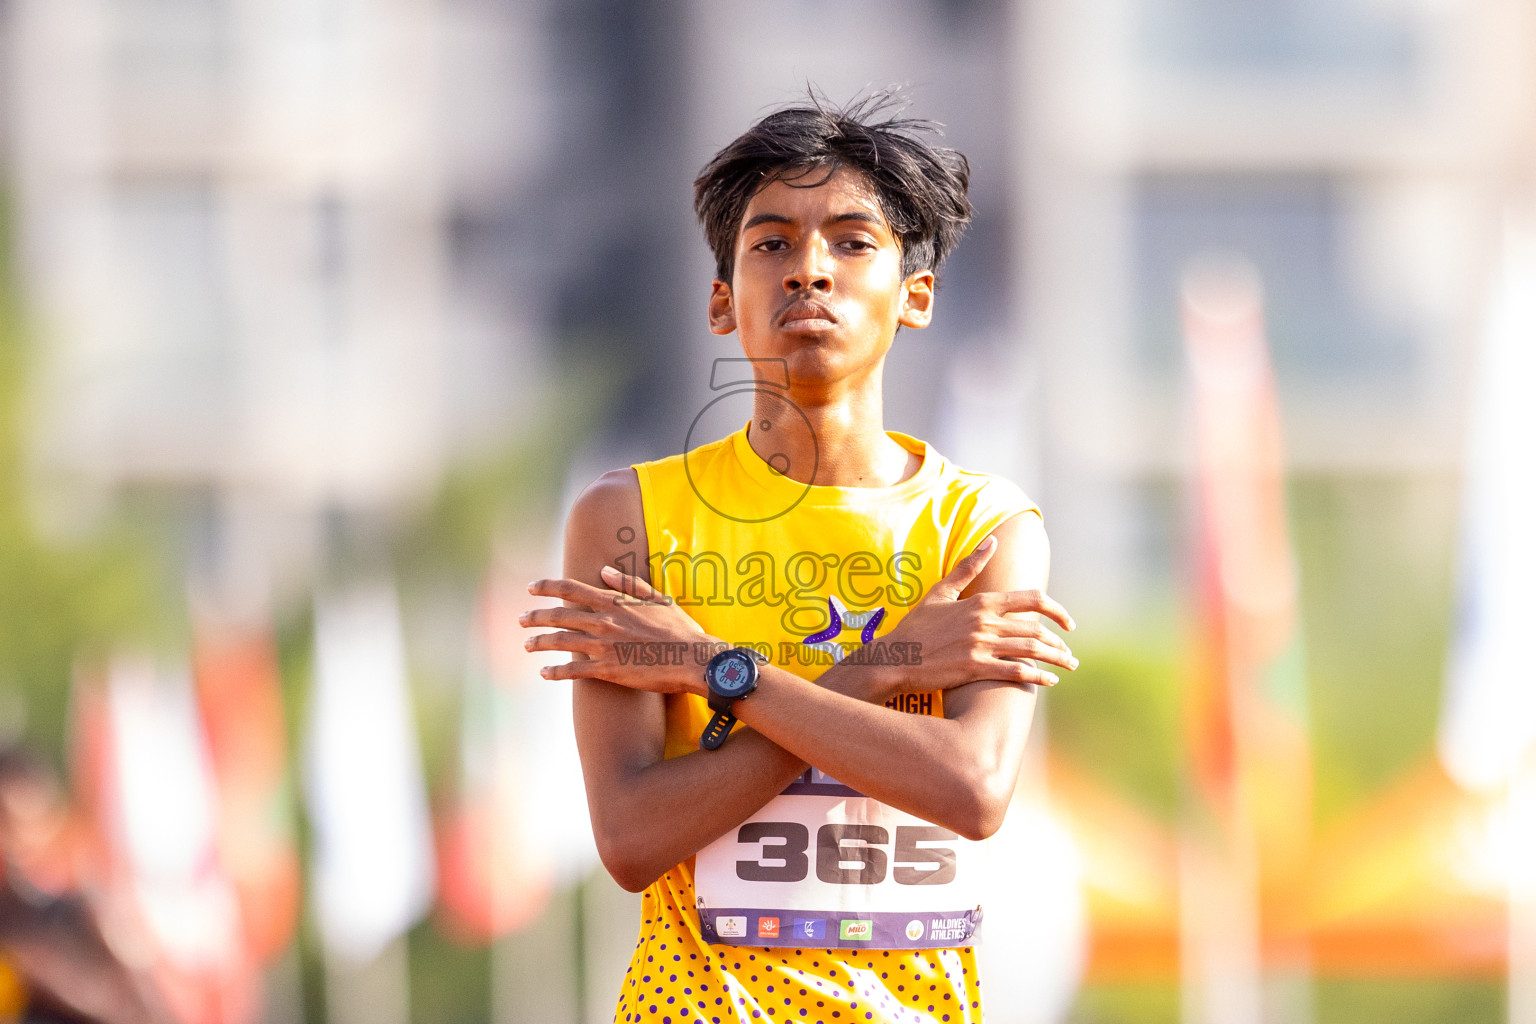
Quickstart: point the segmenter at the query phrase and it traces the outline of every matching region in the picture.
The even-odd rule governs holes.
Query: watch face
[[[744,657],[735,653],[730,657],[722,659],[716,666],[712,681],[714,688],[720,693],[729,695],[745,691],[753,681],[753,674]]]

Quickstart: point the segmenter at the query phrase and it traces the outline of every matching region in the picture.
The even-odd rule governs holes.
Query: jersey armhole
[[[946,559],[942,567],[941,578],[948,575],[957,563],[972,553],[980,542],[995,531],[1004,523],[1018,516],[1031,513],[1040,517],[1043,523],[1043,515],[1037,505],[1000,509],[985,517],[978,524],[968,526],[967,535],[960,545],[955,548],[952,556]]]
[[[655,514],[655,490],[649,466],[643,462],[631,466],[635,473],[639,484],[642,507],[642,519],[647,536],[645,556],[647,568],[646,576],[651,585],[659,592],[666,593],[666,581],[664,577],[659,580],[650,578],[651,554],[657,550],[660,534],[659,526]]]

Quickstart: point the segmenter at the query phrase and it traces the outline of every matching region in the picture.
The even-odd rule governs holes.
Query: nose
[[[826,293],[832,290],[832,261],[820,239],[811,239],[799,249],[798,257],[787,270],[783,280],[783,286],[786,292],[792,294],[803,289]]]

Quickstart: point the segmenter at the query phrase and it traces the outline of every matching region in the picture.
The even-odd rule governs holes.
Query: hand
[[[644,581],[606,565],[600,573],[611,589],[604,590],[572,579],[538,580],[528,586],[531,594],[560,599],[578,607],[539,608],[525,613],[518,620],[525,628],[554,627],[561,632],[532,635],[523,644],[529,651],[563,651],[584,655],[587,659],[541,668],[542,677],[552,679],[598,678],[632,689],[664,693],[690,692],[704,694],[703,666],[696,657],[697,644],[711,644],[719,650],[719,641],[705,633],[671,598],[661,594]]]
[[[1053,673],[1028,663],[1026,658],[1074,670],[1079,663],[1062,639],[1027,613],[1039,613],[1071,631],[1076,625],[1063,607],[1039,590],[982,593],[963,599],[958,596],[979,575],[996,549],[996,539],[989,536],[928,593],[882,641],[917,643],[921,662],[916,669],[891,668],[891,694],[947,689],[984,679],[1051,686],[1060,680]]]

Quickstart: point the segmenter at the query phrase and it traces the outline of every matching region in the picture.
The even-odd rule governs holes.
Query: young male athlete
[[[964,156],[926,142],[926,123],[884,117],[876,101],[839,112],[814,105],[771,113],[719,153],[695,182],[696,207],[718,264],[707,313],[714,334],[735,334],[757,374],[752,420],[740,431],[682,455],[606,473],[577,500],[566,529],[565,579],[533,583],[530,591],[565,603],[525,614],[523,625],[560,630],[529,637],[529,649],[570,651],[575,660],[542,671],[550,679],[575,679],[575,723],[596,841],[605,866],[625,889],[644,892],[641,931],[614,1019],[665,1024],[699,1021],[979,1021],[982,1005],[972,945],[982,912],[980,842],[999,827],[1014,789],[1037,685],[1057,678],[1025,659],[1075,669],[1070,650],[1032,612],[1073,628],[1066,611],[1044,594],[1049,552],[1038,509],[1011,483],[957,468],[923,442],[882,427],[882,366],[899,327],[924,328],[933,314],[937,270],[970,219]]]

